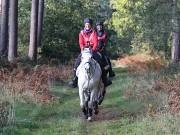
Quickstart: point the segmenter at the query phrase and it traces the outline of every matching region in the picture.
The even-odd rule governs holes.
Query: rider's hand
[[[102,52],[104,50],[104,47],[100,49],[97,51]]]

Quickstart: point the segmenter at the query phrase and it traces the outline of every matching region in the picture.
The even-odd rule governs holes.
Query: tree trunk
[[[179,14],[177,8],[177,0],[173,0],[173,18],[172,20],[173,24],[173,28],[172,39],[173,37],[172,42],[172,62],[175,63],[179,62],[180,58],[180,25]]]
[[[9,0],[2,0],[2,14],[1,21],[2,19],[1,23],[1,27],[0,42],[0,53],[1,55],[5,55],[7,54],[8,38],[8,16],[9,4]]]
[[[38,15],[38,28],[37,41],[38,46],[41,46],[41,41],[42,33],[43,23],[44,9],[44,0],[39,0],[39,4]]]
[[[18,17],[18,0],[10,0],[10,4],[9,17],[9,41],[8,56],[8,60],[11,62],[13,62],[15,58],[17,55],[17,40],[18,30],[17,32],[18,26],[18,19],[17,21]]]
[[[37,27],[38,23],[38,8],[39,0],[32,0],[31,15],[31,21],[30,32],[30,36],[29,51],[28,56],[30,60],[32,60],[36,61],[37,59],[37,31],[38,25]]]
[[[179,61],[180,57],[180,32],[173,32],[172,38],[173,36],[172,47],[172,61],[173,63],[177,63]]]

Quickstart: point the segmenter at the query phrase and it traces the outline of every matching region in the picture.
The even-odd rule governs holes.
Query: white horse
[[[96,114],[98,113],[98,104],[100,104],[101,103],[103,99],[102,100],[103,91],[105,91],[105,88],[101,78],[102,73],[100,65],[92,58],[92,53],[91,49],[87,48],[85,48],[81,53],[81,62],[78,68],[77,69],[76,74],[78,78],[78,84],[80,100],[80,106],[84,114],[86,119],[91,120],[93,112]]]

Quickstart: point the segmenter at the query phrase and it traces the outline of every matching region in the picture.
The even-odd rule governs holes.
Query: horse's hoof
[[[92,121],[92,117],[88,117],[87,121],[88,119],[88,121]]]
[[[84,115],[84,119],[88,119],[88,116],[86,115]]]

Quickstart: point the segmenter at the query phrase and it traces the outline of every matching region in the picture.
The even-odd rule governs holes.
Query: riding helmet
[[[92,25],[93,24],[93,20],[89,18],[85,18],[84,20],[84,24],[87,23],[88,23]]]
[[[103,26],[104,25],[102,21],[97,21],[96,24],[96,26],[100,25]]]

